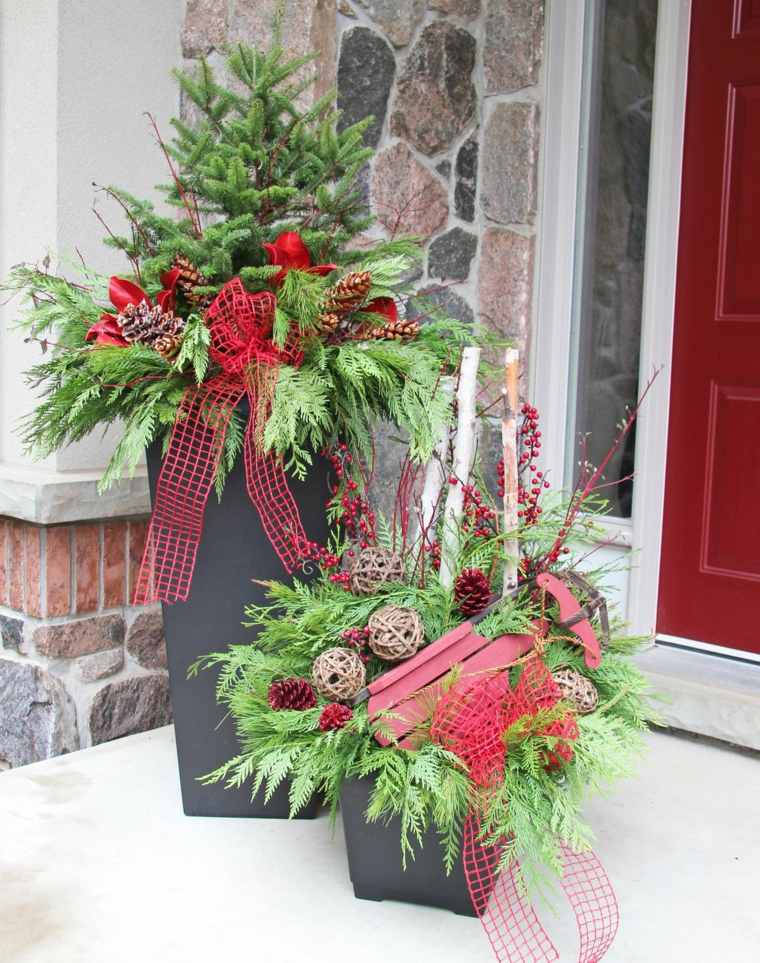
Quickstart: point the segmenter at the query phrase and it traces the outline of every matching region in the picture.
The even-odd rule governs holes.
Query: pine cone
[[[478,614],[488,605],[491,594],[491,588],[488,578],[480,568],[469,568],[463,570],[457,578],[454,587],[454,595],[460,612],[467,617]]]
[[[349,707],[339,703],[330,703],[324,707],[319,718],[319,727],[322,732],[342,729],[353,716],[353,712]]]
[[[396,322],[390,322],[380,327],[375,327],[364,329],[361,333],[362,337],[377,340],[408,340],[412,339],[418,335],[420,327],[419,322],[415,320],[400,320]]]
[[[318,316],[317,321],[320,331],[324,333],[330,333],[335,331],[340,325],[340,319],[337,314],[324,312]]]
[[[295,710],[303,710],[315,707],[317,701],[313,687],[306,679],[293,677],[272,682],[268,690],[268,700],[270,707],[274,710],[290,709]]]
[[[184,319],[175,315],[170,311],[164,312],[159,305],[151,306],[142,300],[138,305],[128,304],[117,317],[117,321],[126,340],[131,343],[138,343],[153,346],[155,341],[160,337],[167,335],[175,336],[181,333],[185,324]]]
[[[325,312],[340,315],[349,313],[357,309],[365,300],[370,290],[371,284],[371,276],[369,272],[350,272],[325,292]]]
[[[195,303],[201,300],[201,297],[194,292],[198,287],[207,285],[208,281],[197,269],[188,258],[182,255],[178,255],[174,259],[172,266],[180,271],[177,281],[177,286],[190,303]]]
[[[153,342],[152,347],[166,360],[170,360],[176,356],[179,351],[182,340],[182,336],[165,334],[160,336]]]

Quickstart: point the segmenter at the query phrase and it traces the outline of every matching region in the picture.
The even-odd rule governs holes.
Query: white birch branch
[[[509,348],[505,355],[505,382],[502,390],[504,402],[504,412],[502,420],[502,448],[504,467],[503,522],[505,533],[516,532],[518,525],[518,462],[517,441],[519,356],[517,350]],[[504,548],[506,557],[504,570],[503,595],[506,595],[517,586],[519,554],[519,543],[517,537],[510,537],[505,540]]]
[[[457,404],[458,410],[456,439],[453,456],[452,473],[458,480],[458,484],[449,486],[445,505],[441,552],[440,583],[449,589],[453,584],[459,551],[464,497],[463,486],[469,482],[475,451],[475,443],[477,432],[476,406],[477,378],[481,349],[476,346],[468,346],[463,350],[457,393]]]
[[[419,530],[422,536],[431,531],[434,521],[435,512],[440,502],[441,491],[447,479],[446,463],[450,434],[450,424],[444,423],[441,429],[441,433],[430,460],[426,467],[420,506]],[[453,396],[454,386],[453,378],[447,377],[441,380],[439,389],[446,397],[450,405]]]

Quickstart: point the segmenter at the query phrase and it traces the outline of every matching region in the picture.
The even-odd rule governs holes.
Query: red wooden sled
[[[426,647],[415,656],[383,674],[355,697],[354,705],[367,700],[370,718],[384,712],[392,713],[386,724],[402,747],[413,748],[409,734],[425,720],[430,702],[435,700],[437,686],[455,664],[462,665],[462,677],[509,665],[531,650],[537,634],[545,634],[549,624],[541,621],[534,622],[534,632],[522,635],[505,635],[491,641],[476,633],[474,626],[488,614],[488,609],[478,616],[463,623]],[[601,663],[601,646],[590,620],[595,611],[599,612],[603,638],[608,635],[606,605],[602,596],[579,575],[571,572],[560,578],[549,573],[542,573],[535,578],[535,585],[553,597],[558,603],[560,616],[557,625],[575,634],[583,647],[586,665],[593,669]],[[584,591],[590,601],[582,606],[571,590],[570,585]],[[375,738],[384,746],[392,741],[379,731]],[[424,688],[427,697],[419,698]]]

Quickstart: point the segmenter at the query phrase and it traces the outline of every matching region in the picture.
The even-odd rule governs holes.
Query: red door
[[[760,0],[693,0],[687,97],[664,525],[657,629],[661,633],[760,653]]]

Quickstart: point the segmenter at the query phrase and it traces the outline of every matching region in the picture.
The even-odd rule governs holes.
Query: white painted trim
[[[655,645],[665,644],[685,650],[696,651],[718,656],[727,657],[753,663],[760,664],[760,654],[736,649],[726,646],[719,646],[714,644],[683,638],[658,632]]]
[[[635,456],[636,476],[633,497],[633,547],[637,554],[636,564],[630,575],[627,616],[634,634],[652,634],[656,629],[656,619],[662,532],[675,297],[681,193],[681,179],[690,23],[691,0],[672,0],[659,5],[653,104],[653,114],[640,365],[640,385],[644,384],[656,367],[662,367],[657,383],[642,409],[638,420]]]
[[[629,583],[627,615],[636,634],[653,634],[655,629],[666,452],[682,154],[691,0],[661,1],[657,33],[647,237],[642,326],[641,381],[643,386],[654,367],[663,367],[656,386],[642,410],[637,427],[633,520],[605,520],[605,525],[621,544],[637,552]],[[582,170],[582,109],[586,3],[552,1],[547,12],[546,43],[546,101],[543,126],[542,226],[538,255],[537,313],[531,372],[531,393],[543,418],[544,466],[552,468],[556,488],[564,483],[569,398],[575,263],[578,255],[578,192]]]
[[[530,373],[530,393],[541,415],[544,444],[542,459],[543,466],[552,468],[554,487],[562,488],[565,458],[571,315],[573,298],[578,182],[580,151],[585,5],[584,1],[550,0],[547,11],[545,46],[546,94],[542,128],[542,175],[541,225],[537,255],[536,313]]]
[[[133,477],[120,479],[106,492],[99,494],[97,487],[103,471],[58,472],[36,467],[31,468],[7,466],[0,463],[0,516],[6,516],[38,524],[49,524],[148,514],[151,509],[146,468],[138,469]]]

